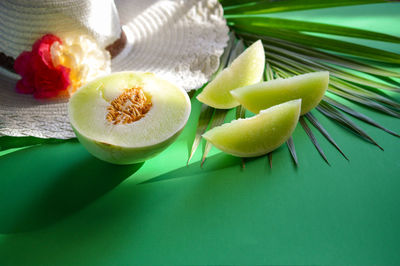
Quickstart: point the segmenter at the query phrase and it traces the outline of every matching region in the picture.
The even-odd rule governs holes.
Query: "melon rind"
[[[247,109],[254,113],[259,113],[259,111],[284,102],[296,99],[302,99],[301,108],[301,115],[305,114],[318,105],[324,95],[329,83],[329,72],[325,71],[320,72],[314,72],[283,79],[277,79],[239,88],[231,91],[231,93],[235,99]]]
[[[218,74],[215,79],[210,82],[197,97],[199,101],[212,107],[220,109],[230,109],[240,104],[229,92],[230,90],[260,82],[264,71],[265,61],[264,49],[261,41],[259,39],[249,47],[233,61],[231,65]]]
[[[175,140],[183,129],[189,117],[191,108],[190,100],[186,92],[182,89],[169,82],[159,78],[152,73],[136,72],[119,72],[93,80],[78,90],[70,99],[68,106],[68,111],[71,124],[78,139],[81,143],[91,154],[100,159],[115,164],[129,164],[142,162],[156,155],[162,151]],[[143,91],[152,99],[153,105],[143,118],[130,124],[122,124],[114,125],[106,120],[107,108],[110,102],[126,89],[137,85],[143,87]]]
[[[171,144],[173,143],[180,134],[183,128],[179,129],[176,133],[169,138],[161,142],[154,145],[142,147],[123,147],[107,143],[95,141],[81,134],[74,128],[73,128],[76,135],[79,141],[86,149],[90,153],[94,156],[99,159],[110,163],[123,165],[143,162],[157,155],[167,148]]]
[[[298,122],[301,106],[301,99],[286,102],[261,111],[259,114],[249,118],[236,120],[211,129],[202,136],[220,150],[229,154],[240,157],[254,157],[266,154],[274,150],[283,144],[292,134]]]

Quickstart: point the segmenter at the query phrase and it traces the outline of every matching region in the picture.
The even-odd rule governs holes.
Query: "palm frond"
[[[308,46],[354,56],[384,63],[400,63],[400,55],[396,53],[351,42],[330,38],[320,36],[316,36],[296,31],[284,29],[278,29],[269,27],[250,25],[232,25],[233,30],[240,35],[243,32],[253,33],[260,36],[260,39],[264,35],[298,43]]]
[[[357,29],[349,27],[326,24],[325,23],[309,22],[298,20],[287,19],[271,17],[267,17],[264,15],[237,15],[235,16],[227,16],[229,25],[236,27],[240,26],[247,27],[257,26],[261,27],[278,29],[280,30],[284,29],[303,32],[308,32],[350,37],[372,40],[387,42],[400,43],[400,37],[394,36],[392,35],[365,30]]]
[[[328,132],[322,125],[314,115],[310,112],[305,115],[309,122],[310,120],[311,124],[316,128],[317,128],[324,137],[339,151],[346,160],[349,160],[338,145],[330,135]]]
[[[335,100],[330,97],[325,96],[324,99],[326,102],[339,109],[359,119],[360,120],[372,125],[383,130],[384,131],[397,137],[400,137],[400,135],[397,133],[382,126],[378,123],[374,121],[374,120],[363,114],[354,110],[349,107],[342,104]]]
[[[311,59],[315,62],[325,62],[344,67],[362,72],[384,77],[388,76],[395,77],[400,77],[400,73],[392,71],[365,63],[358,60],[348,58],[331,53],[308,46],[297,43],[276,38],[269,36],[262,36],[250,33],[245,32],[241,32],[239,36],[247,40],[257,40],[261,38],[263,41],[264,45],[271,46],[282,49],[282,51],[289,51],[297,55],[305,57]]]
[[[220,64],[217,70],[211,78],[210,80],[214,79],[216,75],[218,75],[228,64],[228,62],[232,56],[231,55],[233,49],[235,49],[235,43],[237,40],[237,39],[233,31],[232,30],[229,34],[229,38],[227,46],[224,50],[224,51],[220,59]]]
[[[270,168],[272,169],[272,164],[273,152],[270,152],[267,154]]]
[[[211,120],[214,109],[204,104],[203,104],[201,108],[200,115],[198,121],[197,127],[194,140],[193,141],[191,149],[187,163],[188,165],[200,143],[202,134],[204,134]]]
[[[236,107],[236,119],[244,119],[246,114],[246,109],[241,105],[240,105]],[[245,159],[243,158],[241,158],[242,166],[243,170],[245,167]]]
[[[288,148],[292,157],[293,161],[295,162],[296,166],[298,165],[298,161],[296,152],[295,147],[292,136],[290,136],[288,140],[286,142]]]
[[[263,0],[259,1],[249,0],[220,0],[221,4],[225,7],[224,10],[226,15],[233,14],[264,14],[282,12],[288,12],[292,11],[305,10],[334,7],[367,4],[388,2],[383,0],[347,0],[325,1],[319,1],[313,0],[303,1],[293,0],[279,1]]]
[[[352,73],[346,70],[330,65],[324,63],[320,63],[306,57],[299,53],[277,47],[275,46],[265,45],[267,57],[278,58],[278,60],[287,60],[285,61],[300,63],[307,66],[311,70],[319,71],[321,70],[325,70],[330,72],[332,76],[355,83],[377,89],[392,91],[396,92],[400,92],[400,88],[398,87],[392,86],[385,83],[369,79]]]
[[[224,121],[228,110],[224,109],[215,109],[214,112],[212,120],[210,125],[210,129],[221,125]],[[204,148],[202,159],[201,166],[203,165],[208,154],[211,149],[211,143],[208,141],[206,141],[205,150]]]
[[[246,110],[242,105],[238,105],[240,106],[236,107],[236,119],[241,119],[245,118],[245,114]]]
[[[322,101],[317,108],[319,111],[328,117],[334,120],[357,135],[370,142],[378,147],[382,150],[384,149],[363,130],[361,128],[348,118],[332,107],[331,105],[324,101]]]
[[[266,81],[271,80],[275,79],[274,78],[274,74],[270,65],[267,61],[266,63],[265,70],[265,79]]]
[[[258,39],[262,40],[266,53],[265,80],[271,80],[275,78],[286,78],[296,75],[316,71],[330,71],[330,82],[326,95],[316,109],[333,121],[383,150],[383,148],[359,126],[350,119],[346,114],[395,136],[399,137],[399,134],[383,126],[369,117],[349,107],[344,99],[396,118],[400,118],[400,103],[397,96],[393,97],[394,93],[400,93],[400,73],[383,67],[387,64],[399,66],[400,62],[400,54],[394,52],[356,43],[355,38],[396,44],[400,44],[400,37],[381,32],[323,23],[289,19],[280,17],[267,17],[272,13],[377,3],[386,3],[394,1],[354,0],[325,1],[307,0],[219,0],[223,6],[226,19],[232,33],[228,53],[224,53],[223,65],[219,70],[230,64],[245,47]],[[306,119],[339,151],[344,158],[349,159],[317,118],[310,112],[300,118],[300,123],[314,145],[325,161],[329,164],[325,154],[308,124]],[[297,166],[298,160],[292,136],[286,142],[291,155]],[[218,111],[217,119],[211,123],[218,124],[225,118],[227,110]],[[244,108],[240,106],[236,110],[236,118],[244,118],[245,114]],[[267,154],[271,168],[272,166],[272,153]],[[341,37],[354,38],[349,41],[345,39],[338,40],[337,36]],[[206,143],[205,154],[210,148]],[[233,36],[238,37],[237,41],[232,41]],[[203,153],[203,162],[206,157]]]
[[[365,106],[380,112],[385,113],[394,117],[400,118],[400,114],[383,105],[376,102],[369,98],[360,96],[355,94],[351,92],[344,92],[346,91],[336,89],[335,86],[330,85],[332,86],[329,86],[329,91],[337,95],[354,102],[359,103]]]
[[[301,117],[300,117],[299,121],[302,127],[319,153],[321,155],[328,165],[330,165],[330,164],[322,148],[319,144],[316,138],[311,130],[307,124],[303,116]]]
[[[239,39],[238,41],[232,50],[230,54],[229,59],[227,66],[231,65],[231,64],[235,58],[241,54],[245,49],[245,46],[242,39]]]

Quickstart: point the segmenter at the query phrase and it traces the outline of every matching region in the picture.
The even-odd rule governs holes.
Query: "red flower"
[[[68,95],[68,90],[67,90],[71,83],[71,81],[69,77],[70,69],[60,65],[55,67],[52,61],[51,52],[51,47],[55,41],[56,42],[62,43],[60,39],[56,36],[49,34],[44,36],[34,43],[31,52],[22,52],[15,61],[14,66],[16,73],[20,74],[22,78],[20,79],[16,85],[17,92],[24,93],[33,94],[35,98],[51,98]]]

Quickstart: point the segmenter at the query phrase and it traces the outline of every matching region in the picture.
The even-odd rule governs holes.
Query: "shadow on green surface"
[[[183,177],[192,176],[199,174],[204,174],[204,173],[216,171],[235,166],[239,168],[242,163],[240,158],[228,155],[224,153],[220,153],[206,158],[206,162],[202,168],[201,165],[201,161],[194,162],[188,165],[169,172],[155,177],[138,184],[144,184],[162,181],[174,179]]]
[[[170,181],[137,186],[128,182],[123,183],[110,193],[95,202],[81,212],[75,214],[53,226],[41,230],[17,234],[7,235],[0,239],[0,257],[4,256],[6,262],[13,264],[23,264],[27,262],[35,264],[58,263],[65,265],[109,264],[110,260],[104,260],[111,254],[118,254],[120,263],[126,265],[134,263],[141,264],[151,261],[155,264],[171,264],[172,249],[177,248],[184,251],[189,247],[184,239],[192,234],[199,235],[195,228],[204,234],[209,234],[210,228],[223,228],[226,224],[220,220],[220,215],[211,215],[220,213],[220,209],[228,209],[239,204],[248,197],[247,192],[262,188],[259,182],[271,182],[275,179],[254,176],[250,178],[237,170],[240,166],[240,159],[222,154],[218,154],[210,157],[206,169],[200,169],[198,161],[188,168],[208,172],[205,176],[193,178],[186,176],[187,168],[183,167],[165,174],[163,177],[178,178]],[[165,247],[170,252],[153,255],[153,248]],[[219,171],[211,170],[218,165],[225,167],[226,175],[221,175]],[[16,255],[24,248],[26,252],[23,257]],[[210,221],[212,225],[203,224],[204,217]],[[76,257],[69,254],[83,254]],[[168,263],[165,256],[170,257]],[[156,245],[151,243],[157,241]]]
[[[33,147],[2,156],[0,160],[0,168],[2,172],[0,180],[0,212],[2,216],[0,223],[0,233],[7,234],[35,230],[52,224],[83,208],[117,186],[119,184],[138,170],[143,164],[126,166],[114,165],[103,162],[93,157],[85,151],[79,143],[70,142],[55,145],[47,144]]]
[[[29,136],[25,137],[0,136],[0,151],[4,151],[10,149],[36,145],[43,144],[53,144],[58,143],[73,142],[77,142],[77,138],[69,139],[65,139],[43,138],[38,138]]]

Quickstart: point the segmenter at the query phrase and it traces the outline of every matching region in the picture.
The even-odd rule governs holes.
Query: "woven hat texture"
[[[0,51],[9,56],[16,58],[19,54],[25,50],[29,50],[34,42],[42,36],[48,33],[59,34],[67,34],[71,32],[91,35],[96,40],[100,47],[104,48],[112,43],[121,36],[121,27],[117,10],[114,1],[110,0],[69,0],[63,1],[51,0],[2,0],[0,3]]]
[[[15,57],[23,50],[29,50],[32,43],[44,33],[61,31],[65,32],[79,30],[92,35],[101,45],[106,46],[116,40],[120,35],[121,26],[127,38],[127,42],[123,51],[112,59],[112,71],[141,71],[152,72],[174,83],[188,91],[200,88],[209,78],[219,65],[219,58],[227,42],[228,28],[224,19],[222,8],[217,0],[148,0],[144,1],[134,0],[121,0],[113,2],[108,0],[62,1],[35,1],[23,0],[12,1],[0,1],[0,51]],[[31,96],[15,93],[15,85],[19,77],[0,67],[0,135],[19,136],[32,136],[44,138],[71,138],[75,136],[68,120],[66,101],[38,101]],[[39,8],[46,4],[50,3],[55,6],[51,14],[56,25],[48,32],[34,25],[46,25],[40,21],[43,17],[32,14],[31,8]],[[20,22],[17,4],[25,5],[23,11],[25,18],[31,17],[32,22]],[[12,27],[15,36],[5,36],[5,27]],[[12,25],[2,17],[8,12],[13,15],[7,15],[7,20],[13,20],[18,23]],[[93,22],[104,16],[106,23],[102,25]],[[24,32],[30,24],[33,29]],[[65,22],[73,21],[65,28]],[[39,32],[39,37],[31,37]],[[100,9],[102,5],[109,8]]]

